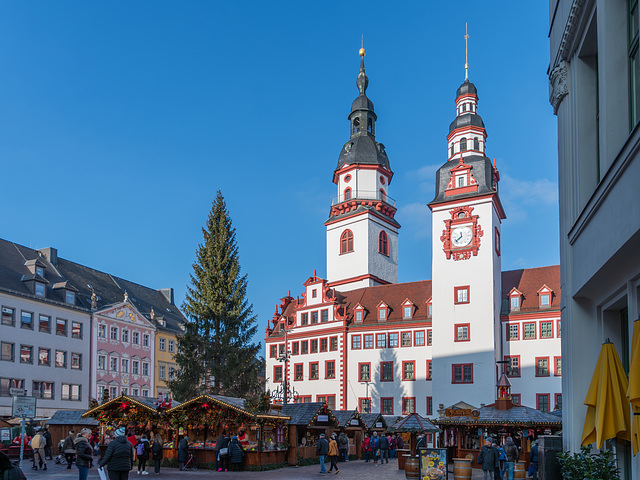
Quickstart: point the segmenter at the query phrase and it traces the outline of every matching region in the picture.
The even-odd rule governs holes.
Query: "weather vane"
[[[465,37],[464,35],[465,41],[465,80],[468,80],[468,70],[469,66],[468,61],[468,39],[469,37],[467,27],[468,23],[465,23]]]

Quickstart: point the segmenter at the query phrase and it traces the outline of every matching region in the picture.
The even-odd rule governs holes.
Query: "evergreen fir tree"
[[[175,356],[179,369],[178,379],[169,384],[176,399],[187,399],[201,393],[219,394],[233,396],[245,396],[258,390],[258,363],[254,360],[260,346],[250,341],[257,330],[257,320],[252,311],[252,305],[246,300],[247,276],[241,276],[235,233],[222,193],[218,191],[203,232],[204,240],[198,247],[190,283],[182,308],[189,319],[184,335],[179,341],[179,354]]]

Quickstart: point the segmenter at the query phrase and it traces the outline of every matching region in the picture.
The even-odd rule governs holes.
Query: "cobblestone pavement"
[[[328,477],[351,479],[362,479],[371,478],[376,480],[389,479],[405,479],[405,472],[397,468],[397,460],[393,459],[387,464],[377,466],[371,462],[354,461],[339,463],[340,472],[336,475],[332,474],[323,475],[319,474],[320,466],[316,465],[301,467],[289,467],[271,471],[253,472],[214,472],[210,470],[203,470],[182,472],[177,469],[163,468],[158,476],[153,473],[153,467],[146,469],[151,473],[147,475],[137,475],[134,467],[129,476],[130,480],[154,479],[169,480],[200,480],[216,478],[225,478],[241,480],[245,479],[278,480],[301,480]],[[52,462],[48,462],[48,470],[32,470],[30,461],[25,460],[23,464],[25,474],[29,480],[43,480],[47,479],[66,480],[77,480],[78,472],[76,468],[68,469],[63,465],[58,465]],[[89,480],[98,480],[99,476],[95,468],[91,468],[89,475]],[[481,470],[473,470],[472,480],[482,479]],[[453,470],[449,471],[449,480],[453,480]]]

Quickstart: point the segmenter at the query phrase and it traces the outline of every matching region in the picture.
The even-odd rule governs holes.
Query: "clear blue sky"
[[[0,3],[0,237],[35,248],[56,246],[60,256],[154,288],[175,287],[178,305],[182,302],[203,227],[217,189],[222,189],[237,232],[242,267],[249,280],[249,298],[259,319],[259,341],[280,297],[302,293],[302,282],[316,270],[325,276],[325,226],[331,199],[337,193],[331,177],[341,148],[349,136],[348,113],[357,94],[358,50],[364,34],[370,97],[378,115],[377,140],[385,144],[395,176],[389,188],[399,207],[396,217],[401,224],[399,277],[402,282],[431,278],[431,217],[426,205],[433,197],[435,170],[446,161],[446,134],[455,115],[454,94],[464,79],[464,28],[468,21],[470,77],[479,90],[479,111],[488,130],[487,155],[496,159],[501,175],[501,196],[507,215],[502,234],[503,270],[558,263],[557,149],[556,121],[548,101],[548,11],[545,3],[504,1],[414,2],[327,2],[140,1],[103,2],[69,1],[7,1]]]

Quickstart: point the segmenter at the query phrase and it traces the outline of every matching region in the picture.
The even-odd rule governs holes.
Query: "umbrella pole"
[[[416,455],[416,441],[417,437],[415,432],[411,432],[411,455],[414,456]]]

